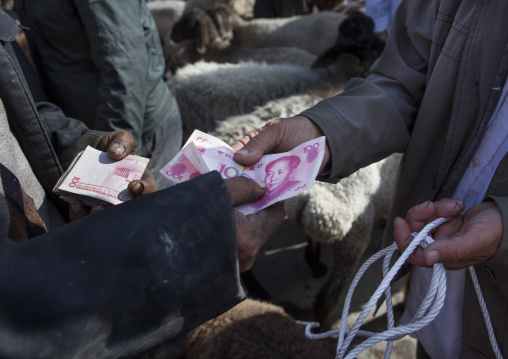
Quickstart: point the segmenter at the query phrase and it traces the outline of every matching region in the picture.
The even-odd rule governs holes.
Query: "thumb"
[[[278,120],[274,120],[262,128],[250,132],[232,146],[236,151],[233,158],[240,164],[248,166],[257,163],[261,158],[264,155],[272,152],[277,145],[278,133],[278,126],[274,126],[271,124],[277,124]]]
[[[107,133],[101,140],[97,148],[102,151],[106,151],[111,158],[117,160],[123,159],[133,151],[134,147],[134,139],[133,135],[129,132],[125,130],[118,130],[116,131]]]
[[[250,203],[254,202],[260,199],[265,194],[266,190],[266,183],[260,180],[253,180],[243,176],[238,176],[232,178],[226,179],[225,182],[227,189],[230,195],[233,207],[236,207],[243,204]]]

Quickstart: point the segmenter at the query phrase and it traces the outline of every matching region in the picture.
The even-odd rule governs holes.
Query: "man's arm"
[[[266,215],[272,218],[272,227],[255,228],[255,215],[239,218],[233,209],[233,204],[256,199],[263,195],[264,189],[248,179],[235,178],[226,183],[215,171],[175,186],[119,205],[63,226],[53,231],[25,242],[0,246],[0,291],[0,357],[50,358],[61,357],[129,357],[162,343],[224,312],[245,298],[245,294],[240,284],[237,240],[241,247],[242,266],[249,263],[259,248],[282,220],[282,210],[276,208]]]
[[[392,25],[392,30],[383,53],[372,68],[372,74],[366,79],[353,78],[341,94],[322,101],[313,107],[290,119],[282,119],[275,125],[266,126],[250,134],[232,147],[236,150],[244,149],[249,154],[237,153],[234,159],[243,164],[256,163],[263,154],[275,152],[283,148],[292,148],[321,134],[325,134],[330,156],[327,175],[318,177],[318,179],[335,182],[349,175],[358,169],[386,157],[395,152],[403,152],[408,144],[412,128],[424,93],[431,52],[435,5],[436,1],[410,1],[402,3]],[[296,136],[297,128],[307,128],[306,132]],[[303,123],[311,121],[312,125]]]
[[[90,42],[91,55],[99,74],[97,94],[97,110],[95,120],[95,129],[107,131],[125,129],[131,132],[139,149],[143,127],[148,77],[147,71],[149,66],[139,2],[131,0],[109,0],[87,1],[74,1],[84,26]]]

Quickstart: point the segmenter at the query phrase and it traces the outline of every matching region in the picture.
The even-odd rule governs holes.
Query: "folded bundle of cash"
[[[259,179],[265,181],[267,185],[267,192],[261,199],[253,203],[240,206],[235,208],[244,214],[252,214],[275,203],[297,195],[311,187],[318,172],[324,155],[325,145],[325,136],[304,143],[285,153],[264,155],[259,162],[252,166],[243,166],[234,161],[233,157],[234,151],[229,145],[217,138],[197,130],[195,130],[181,150],[170,162],[161,169],[160,173],[169,179],[177,183],[183,182],[204,173],[215,170],[219,172],[223,178],[229,178],[237,176],[246,176],[253,179]]]
[[[53,189],[55,193],[59,194],[62,199],[70,202],[75,199],[81,200],[85,204],[91,206],[98,204],[103,205],[115,205],[130,200],[132,196],[127,188],[129,182],[141,179],[149,161],[149,159],[135,155],[129,155],[122,160],[116,161],[110,158],[106,152],[100,151],[88,146],[84,151],[77,155],[67,170],[60,178]]]

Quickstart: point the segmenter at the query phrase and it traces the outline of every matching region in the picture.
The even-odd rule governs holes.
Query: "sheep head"
[[[323,68],[331,65],[338,61],[344,73],[347,77],[366,77],[372,64],[381,54],[384,48],[384,42],[377,37],[374,32],[374,24],[371,18],[358,11],[349,15],[338,27],[338,37],[335,45],[327,50],[313,63],[312,68]]]
[[[171,34],[171,40],[176,43],[191,39],[195,40],[196,46],[196,51],[200,54],[204,54],[210,48],[224,48],[228,46],[233,36],[233,26],[235,19],[234,11],[232,7],[226,3],[215,3],[206,9],[196,8],[186,11],[173,27]]]

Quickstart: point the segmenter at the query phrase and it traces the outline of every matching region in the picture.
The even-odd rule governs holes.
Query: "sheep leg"
[[[323,263],[320,260],[321,247],[321,243],[312,240],[311,238],[307,236],[308,244],[305,250],[305,259],[310,268],[312,272],[313,277],[318,278],[325,276],[328,270],[327,266]]]
[[[334,261],[327,279],[316,296],[313,307],[316,318],[320,323],[319,331],[326,331],[330,329],[336,316],[334,312],[338,305],[340,295],[344,288],[351,278],[361,258],[368,246],[370,240],[372,229],[372,223],[367,224],[361,223],[357,220],[352,229],[341,241],[333,243],[332,248]]]

